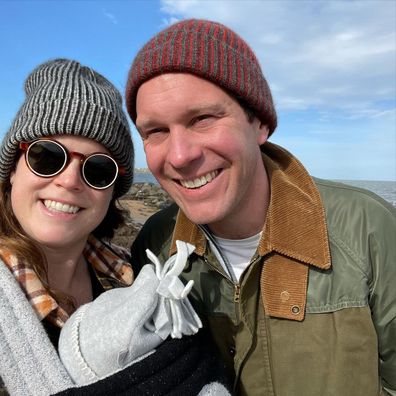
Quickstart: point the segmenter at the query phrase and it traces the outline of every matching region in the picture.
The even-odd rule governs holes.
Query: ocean
[[[396,181],[377,181],[355,180],[336,180],[339,182],[367,189],[372,191],[386,200],[396,207]],[[158,183],[151,173],[135,172],[134,183],[147,183],[158,184]]]

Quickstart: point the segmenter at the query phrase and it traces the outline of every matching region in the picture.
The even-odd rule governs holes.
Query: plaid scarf
[[[89,235],[83,254],[86,260],[92,267],[102,287],[106,290],[116,287],[122,287],[131,285],[133,281],[133,271],[128,261],[130,257],[129,252],[124,248],[111,244],[106,244],[97,239],[93,235]],[[2,247],[0,250],[0,256],[18,281],[28,300],[41,321],[46,318],[52,323],[61,328],[70,316],[45,289],[42,283],[33,269],[28,263],[23,260],[18,260],[17,257]]]

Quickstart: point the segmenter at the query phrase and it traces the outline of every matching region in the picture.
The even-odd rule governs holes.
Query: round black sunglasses
[[[117,162],[109,155],[102,153],[93,153],[87,156],[81,153],[67,150],[63,145],[56,141],[47,138],[45,139],[39,139],[32,142],[21,142],[18,147],[25,152],[25,160],[28,167],[32,172],[38,176],[46,178],[52,177],[59,174],[66,168],[72,157],[79,158],[81,166],[81,175],[86,184],[92,188],[100,190],[108,188],[115,182],[119,174],[122,175],[125,173],[125,168],[118,166]]]

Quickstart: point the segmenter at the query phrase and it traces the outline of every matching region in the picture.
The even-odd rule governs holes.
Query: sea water
[[[354,186],[364,188],[373,192],[380,196],[389,202],[396,207],[396,181],[377,181],[355,180],[337,180],[337,181]],[[147,183],[158,184],[158,183],[151,173],[135,172],[134,183]]]

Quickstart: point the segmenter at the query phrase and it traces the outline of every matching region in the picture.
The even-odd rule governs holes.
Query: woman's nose
[[[70,162],[66,166],[61,173],[54,177],[54,183],[59,186],[69,190],[81,191],[84,187],[85,183],[82,177],[81,172],[81,162],[79,158],[72,158]]]

